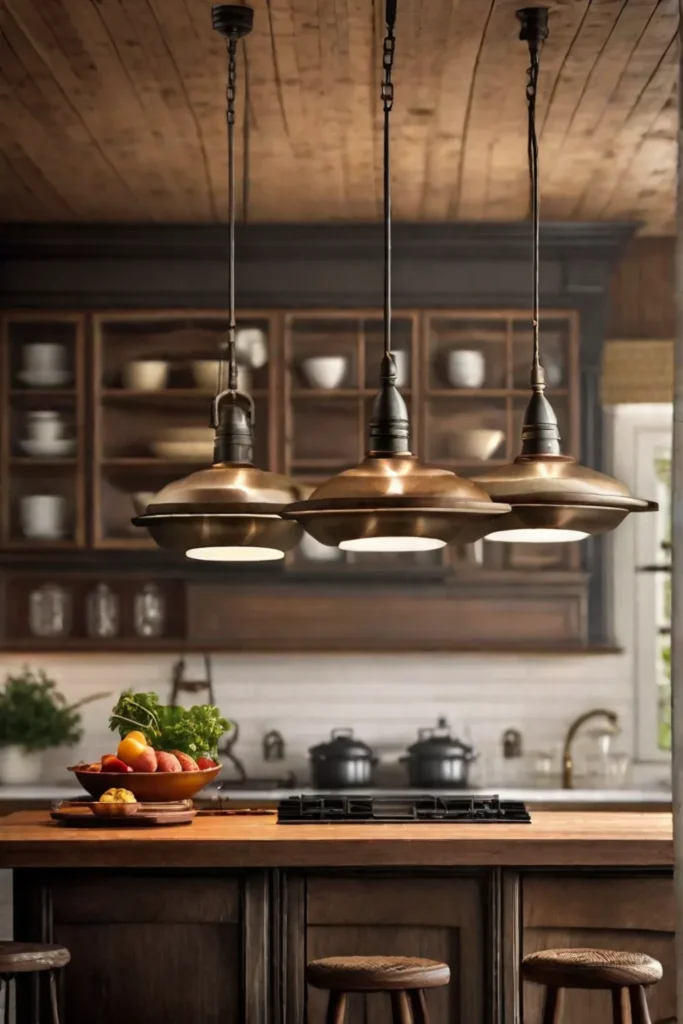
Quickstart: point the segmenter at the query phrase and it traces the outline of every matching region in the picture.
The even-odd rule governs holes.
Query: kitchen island
[[[521,955],[543,947],[592,945],[645,951],[661,960],[666,974],[651,996],[653,1020],[675,1015],[674,976],[673,844],[671,814],[535,812],[531,824],[278,825],[274,816],[199,817],[191,826],[153,830],[72,830],[53,825],[44,812],[23,812],[0,820],[0,868],[14,869],[16,938],[64,942],[74,957],[65,979],[64,1021],[74,1024],[90,1019],[95,1007],[98,1024],[191,1022],[195,1024],[323,1024],[324,995],[305,989],[303,971],[306,959],[338,953],[418,954],[448,961],[453,972],[450,988],[429,993],[433,1024],[511,1024],[538,1019],[539,990],[528,988],[522,1011],[518,966]],[[609,996],[598,993],[572,993],[564,1020],[609,1019]],[[360,1003],[351,1004],[350,1022],[364,1019]],[[382,1024],[387,1007],[377,1002],[372,1019]],[[23,1012],[31,1012],[24,992]]]

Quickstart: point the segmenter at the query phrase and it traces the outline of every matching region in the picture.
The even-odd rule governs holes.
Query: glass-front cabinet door
[[[152,542],[129,521],[160,487],[210,462],[213,450],[209,408],[216,389],[219,351],[228,337],[226,311],[157,310],[98,313],[7,313],[3,318],[0,376],[4,412],[0,421],[1,497],[0,534],[3,548],[152,548]],[[364,456],[383,349],[381,310],[327,311],[241,311],[237,330],[238,385],[253,396],[255,405],[255,462],[262,467],[293,476],[312,489],[329,476],[356,465]],[[411,449],[423,460],[474,477],[484,466],[510,462],[519,451],[522,420],[528,399],[531,327],[525,312],[468,310],[402,311],[395,311],[391,329],[399,384],[411,416]],[[468,549],[393,556],[346,553],[325,549],[308,538],[286,561],[287,570],[360,571],[456,567],[475,561],[492,570],[562,570],[580,565],[577,545],[482,544]],[[549,394],[560,425],[565,452],[579,452],[578,319],[573,312],[544,311],[542,346]]]
[[[523,417],[530,396],[529,381],[532,344],[530,317],[520,311],[427,312],[423,318],[421,379],[424,383],[419,406],[422,418],[422,454],[426,461],[449,468],[463,476],[475,476],[486,466],[504,465],[519,455]],[[579,454],[578,318],[571,312],[544,311],[541,344],[549,398],[556,413],[565,453]],[[572,568],[579,564],[580,554],[575,544],[500,544],[483,542],[478,548],[479,557],[487,568],[549,570]]]
[[[132,526],[131,519],[156,491],[171,481],[211,463],[213,455],[213,431],[210,425],[211,401],[217,390],[219,353],[227,338],[228,319],[225,313],[203,311],[195,313],[118,313],[93,317],[94,365],[93,482],[95,547],[153,547],[144,532]],[[252,394],[255,405],[255,458],[258,465],[267,466],[271,460],[271,385],[270,318],[243,314],[237,334],[238,386]]]
[[[383,322],[381,312],[324,314],[301,312],[286,315],[284,334],[285,409],[284,422],[284,470],[312,490],[330,476],[357,465],[365,456],[374,399],[379,389],[380,366],[384,348]],[[297,570],[332,570],[335,566],[347,572],[396,570],[444,565],[444,552],[387,555],[341,552],[305,536],[298,548],[287,560],[288,567]],[[392,321],[392,347],[397,369],[397,381],[411,417],[413,452],[418,451],[420,443],[420,425],[413,411],[419,388],[418,313],[396,313]]]
[[[0,383],[2,402],[2,420],[0,424],[1,532],[2,548],[30,551],[73,549],[85,546],[87,539],[85,490],[86,456],[84,349],[85,316],[77,314],[18,312],[6,316],[3,321]]]

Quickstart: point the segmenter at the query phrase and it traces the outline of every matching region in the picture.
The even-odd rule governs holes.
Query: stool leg
[[[545,991],[545,995],[543,1011],[542,1024],[559,1024],[561,1015],[563,996],[563,990],[552,986],[548,986]]]
[[[611,990],[612,1002],[612,1016],[613,1024],[629,1024],[630,1016],[628,1001],[628,990],[624,988],[614,988]]]
[[[5,1024],[9,1024],[10,1020],[11,992],[11,977],[6,977],[4,980],[5,1003],[4,1008],[4,1020]]]
[[[414,1024],[429,1024],[429,1019],[424,992],[422,989],[416,989],[408,992],[411,1004]]]
[[[49,981],[50,997],[52,1017],[52,1024],[60,1024],[59,1019],[57,994],[56,977],[54,971],[49,971]]]
[[[335,991],[330,991],[326,1019],[326,1024],[344,1024],[346,1009],[346,993]]]
[[[644,988],[642,985],[630,987],[628,990],[630,1005],[632,1024],[651,1024],[650,1016]]]
[[[412,1024],[412,1016],[407,992],[403,991],[391,991],[392,1024]]]

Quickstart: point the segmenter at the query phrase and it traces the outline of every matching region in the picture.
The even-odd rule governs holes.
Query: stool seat
[[[646,954],[598,949],[575,948],[571,949],[554,949],[536,952],[525,957],[522,963],[523,979],[551,987],[573,989],[605,989],[654,984],[662,978],[662,966],[658,961]]]
[[[52,971],[63,967],[69,963],[70,959],[69,951],[64,947],[57,945],[23,943],[10,941],[0,941],[0,975],[13,975],[46,971]]]
[[[350,956],[346,957],[330,957],[309,962],[306,969],[307,980],[312,986],[330,991],[355,992],[377,992],[404,991],[440,987],[448,984],[450,979],[450,968],[444,963],[421,958],[377,956]]]

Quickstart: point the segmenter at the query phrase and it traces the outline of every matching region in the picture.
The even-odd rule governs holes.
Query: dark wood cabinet
[[[63,942],[72,952],[72,963],[64,974],[64,1024],[82,1024],[96,1009],[100,1024],[119,1024],[123,1020],[159,1024],[174,1020],[203,1024],[322,1024],[325,1018],[325,994],[305,986],[306,961],[330,955],[392,954],[431,957],[450,964],[450,987],[427,993],[432,1024],[540,1024],[542,989],[528,984],[521,993],[519,965],[523,956],[538,949],[588,946],[645,952],[662,961],[664,978],[648,992],[653,1021],[676,1015],[673,880],[670,872],[497,869],[317,871],[170,871],[165,869],[76,871],[54,869],[49,871],[15,871],[15,936],[18,940]],[[563,1024],[610,1020],[609,994],[602,992],[568,992]],[[349,1020],[389,1024],[389,1008],[380,997],[352,996]],[[21,992],[19,1021],[33,1024],[31,990]]]
[[[174,1021],[232,1024],[269,1024],[264,968],[267,897],[265,874],[175,876],[168,872],[140,872],[115,875],[85,872],[45,875],[37,887],[18,876],[15,909],[16,930],[26,936],[41,912],[51,940],[64,945],[71,951],[72,964],[61,980],[65,1024],[81,1024],[95,1016],[99,1024],[119,1024],[124,1021],[164,1024]],[[32,1022],[34,993],[27,986],[19,991],[19,1021]]]
[[[597,877],[562,877],[530,874],[522,881],[522,950],[524,955],[546,948],[593,947],[646,953],[661,961],[664,971],[663,980],[647,991],[652,1021],[676,1016],[675,925],[674,883],[670,876],[617,876],[605,874]],[[602,991],[571,991],[566,993],[562,1024],[582,1024],[586,1021],[609,1021],[611,1017],[610,993]],[[542,989],[535,985],[524,984],[522,1020],[527,1024],[535,1024],[541,1020]]]
[[[581,570],[576,545],[490,545],[393,556],[346,554],[306,539],[282,564],[250,575],[208,570],[156,550],[147,535],[130,524],[137,506],[166,483],[211,462],[213,438],[207,419],[227,322],[221,310],[145,310],[89,314],[4,314],[4,383],[7,404],[1,451],[3,478],[4,637],[6,646],[23,649],[165,649],[170,645],[282,649],[433,650],[494,645],[517,648],[580,647],[587,640],[587,577]],[[239,370],[255,400],[258,465],[297,477],[310,487],[363,458],[382,348],[382,321],[378,311],[261,311],[246,311],[239,320],[238,349],[245,361]],[[445,310],[397,313],[393,324],[404,396],[413,409],[413,451],[423,459],[470,476],[488,462],[502,463],[514,457],[526,395],[521,369],[530,342],[523,313],[517,311]],[[548,368],[557,385],[557,406],[570,446],[579,435],[578,318],[572,311],[552,313]],[[37,405],[43,415],[57,415],[74,457],[15,457]],[[43,338],[58,352],[71,389],[35,389],[22,368]],[[86,614],[88,595],[103,579],[121,608],[119,630],[112,636],[93,635]],[[32,621],[31,608],[44,584],[61,588],[69,608],[65,628],[39,632]],[[135,595],[153,580],[164,606],[162,629],[148,636],[136,626]],[[50,523],[31,530],[22,513],[22,498],[36,492],[40,501],[61,503],[59,536],[50,538]]]
[[[26,590],[22,577],[31,567],[59,585],[75,570],[95,584],[115,570],[193,588],[185,603],[207,605],[201,589],[214,581],[225,585],[224,606],[246,578],[159,554],[130,527],[131,497],[190,471],[197,462],[161,458],[150,448],[169,425],[206,430],[210,389],[198,380],[194,364],[214,357],[226,325],[227,237],[222,225],[23,226],[6,229],[0,261],[0,291],[4,312],[0,383],[6,411],[0,424],[1,513],[0,518],[0,646],[17,649],[101,649],[81,625],[68,637],[33,643],[25,624],[18,633],[14,624],[28,613],[22,597],[9,620],[7,606]],[[269,360],[251,375],[256,404],[259,464],[301,476],[311,484],[360,458],[376,380],[376,363],[381,344],[381,239],[377,225],[249,225],[240,228],[237,284],[240,324],[266,334]],[[514,456],[526,395],[529,287],[528,225],[395,225],[395,343],[413,423],[414,449],[422,458],[473,474],[484,443],[489,460]],[[474,557],[452,549],[443,557],[401,556],[394,562],[358,555],[322,562],[310,546],[297,550],[281,567],[249,575],[277,612],[289,599],[312,612],[326,584],[331,584],[329,615],[354,623],[350,605],[363,609],[362,594],[384,580],[408,613],[398,627],[387,616],[367,641],[346,634],[345,649],[385,650],[486,648],[547,650],[609,648],[611,635],[603,540],[598,538],[579,546],[482,545]],[[602,415],[598,391],[610,267],[632,229],[627,225],[543,225],[540,276],[544,342],[555,405],[568,448],[588,465],[602,468]],[[74,453],[38,464],[18,448],[28,411],[60,411],[79,442]],[[48,394],[27,392],[22,353],[28,340],[64,340],[71,376]],[[58,545],[22,535],[20,497],[43,492],[65,499],[67,531]],[[326,640],[310,636],[306,612],[293,623],[275,614],[268,631],[271,649],[334,649],[339,643],[333,629]],[[192,632],[190,613],[183,629],[151,639],[124,632],[106,644],[111,649],[165,649],[174,643],[198,650],[209,640]],[[169,362],[168,389],[143,391],[125,369],[134,360],[160,358]],[[305,372],[304,361],[321,353],[343,358],[343,373],[333,382]],[[506,618],[511,593],[521,610],[527,601],[548,611],[519,634]],[[478,633],[457,627],[466,597],[483,603],[485,623]],[[215,647],[257,649],[258,641],[212,638]],[[430,586],[438,587],[438,608],[422,598]],[[480,369],[472,371],[471,351],[478,349]],[[259,621],[253,620],[245,635],[259,634]],[[454,629],[445,632],[449,601]]]
[[[486,913],[487,880],[484,876],[408,877],[311,877],[301,881],[303,900],[300,940],[306,960],[335,955],[399,955],[426,957],[447,962],[451,969],[451,985],[427,992],[427,1001],[432,1024],[482,1024],[488,1017],[490,993],[487,951],[490,941],[490,931]],[[349,999],[349,1020],[371,1020],[377,1024],[390,1024],[390,1005],[386,997],[353,995]],[[295,1024],[302,997],[295,989],[303,983],[299,967],[303,955],[295,949],[293,953],[293,999],[287,1009],[286,1024]],[[308,1024],[322,1024],[325,1018],[326,994],[309,987],[306,998]]]

